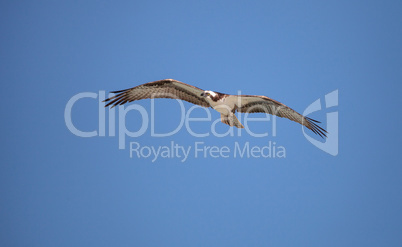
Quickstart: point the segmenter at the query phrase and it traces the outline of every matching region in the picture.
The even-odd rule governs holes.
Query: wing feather
[[[277,116],[287,118],[291,120],[301,124],[311,130],[316,134],[324,138],[326,135],[327,131],[321,127],[316,124],[320,122],[310,118],[304,116],[300,114],[291,108],[277,101],[272,99],[265,96],[249,95],[239,95],[240,99],[239,102],[241,102],[237,109],[238,112],[247,113],[255,113],[259,112],[262,113],[266,113]]]
[[[160,80],[143,84],[129,89],[122,90],[116,91],[111,92],[117,94],[103,101],[108,102],[104,107],[111,106],[113,107],[137,100],[152,98],[168,98],[185,100],[185,101],[205,107],[210,107],[209,103],[206,101],[204,97],[201,97],[202,89],[193,86],[176,80],[170,79],[163,79],[165,80]]]

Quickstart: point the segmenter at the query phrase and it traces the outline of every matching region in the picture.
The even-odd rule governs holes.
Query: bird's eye
[[[208,92],[205,94],[208,96],[210,96],[210,93]]]

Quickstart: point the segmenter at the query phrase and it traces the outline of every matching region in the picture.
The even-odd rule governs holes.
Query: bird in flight
[[[115,95],[105,100],[106,104],[105,107],[111,106],[113,107],[137,100],[152,98],[170,98],[183,100],[204,107],[210,107],[221,113],[221,121],[226,124],[240,128],[245,128],[237,118],[235,114],[236,111],[243,113],[265,113],[282,117],[287,118],[304,126],[323,138],[326,137],[327,131],[316,124],[320,122],[304,116],[287,106],[277,101],[265,96],[251,95],[232,95],[206,90],[206,91],[191,85],[172,79],[165,79],[147,83],[128,89],[117,91],[112,91]]]

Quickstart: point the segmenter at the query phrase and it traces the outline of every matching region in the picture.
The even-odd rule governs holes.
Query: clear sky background
[[[402,246],[402,168],[400,160],[401,137],[402,27],[402,4],[397,1],[339,1],[36,1],[1,1],[0,6],[0,73],[2,97],[1,116],[2,138],[0,176],[0,246],[328,246]],[[214,137],[194,137],[184,129],[172,136],[163,138],[152,137],[149,129],[140,137],[127,137],[126,144],[134,141],[146,146],[170,145],[171,141],[187,147],[199,142],[211,145],[232,147],[236,143],[262,147],[270,142],[286,148],[286,158],[196,157],[192,154],[184,163],[177,158],[161,158],[153,162],[149,159],[130,157],[129,149],[119,150],[117,136],[109,136],[85,138],[72,134],[66,126],[64,113],[67,102],[77,93],[120,90],[163,78],[173,78],[202,88],[228,93],[260,94],[277,99],[301,113],[316,100],[335,90],[339,90],[339,106],[314,113],[310,116],[326,124],[326,113],[339,111],[339,154],[333,157],[312,145],[304,136],[300,125],[285,119],[277,119],[277,135],[261,138],[253,137],[242,130],[241,136]],[[98,130],[98,99],[85,98],[77,101],[72,110],[72,119],[75,126],[82,131]],[[161,132],[174,129],[180,118],[180,109],[174,100],[162,99],[157,102],[156,130]],[[128,113],[125,124],[133,132],[141,127],[141,114],[134,111]],[[219,113],[211,111],[212,121],[194,124],[194,131],[205,132],[210,131],[211,122],[219,118]],[[257,122],[249,124],[257,133],[272,128],[271,122]],[[135,103],[150,111],[150,99]],[[206,117],[205,111],[195,110],[191,117]],[[218,123],[218,131],[225,132],[230,127]],[[185,102],[187,111],[192,105]]]

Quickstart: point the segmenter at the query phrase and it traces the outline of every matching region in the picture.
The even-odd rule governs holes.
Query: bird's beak
[[[203,94],[202,92],[200,96],[204,97],[202,96],[204,96],[204,91]]]

